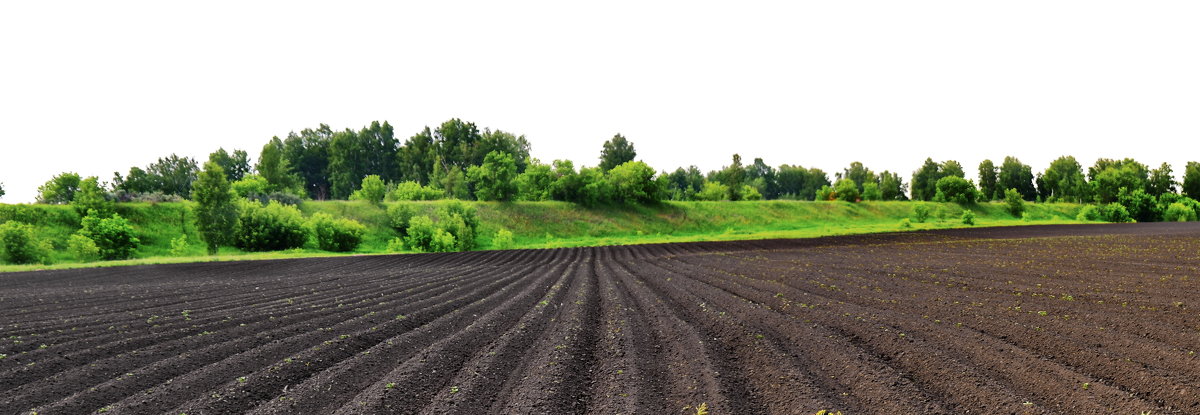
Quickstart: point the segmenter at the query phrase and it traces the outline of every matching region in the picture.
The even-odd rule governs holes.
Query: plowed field
[[[1199,223],[1019,227],[783,240],[191,264],[0,274],[0,414],[166,413],[171,414],[515,413],[684,414],[703,402],[712,414],[809,414],[824,408],[851,414],[1200,414],[1200,229]]]

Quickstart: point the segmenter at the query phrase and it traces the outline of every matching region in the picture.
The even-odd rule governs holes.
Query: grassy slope
[[[688,241],[811,237],[831,235],[905,230],[898,226],[902,218],[910,217],[915,202],[867,202],[854,204],[835,202],[760,201],[756,202],[673,202],[654,207],[584,209],[562,202],[475,203],[482,223],[479,233],[480,249],[492,248],[492,236],[501,226],[515,233],[515,248],[543,248]],[[87,264],[76,263],[65,248],[65,241],[78,227],[79,216],[68,206],[0,206],[0,221],[15,219],[36,224],[43,238],[51,240],[55,247],[55,265],[0,265],[0,271],[220,260],[280,258],[326,255],[341,255],[310,249],[265,253],[247,253],[231,248],[223,248],[219,256],[207,257],[194,225],[190,202],[151,204],[119,204],[118,213],[132,221],[142,241],[138,259]],[[369,227],[364,242],[354,254],[387,252],[387,241],[398,235],[389,227],[385,209],[359,201],[306,202],[301,208],[307,216],[320,212],[358,220]],[[1026,204],[1029,220],[1014,219],[999,202],[971,206],[977,215],[976,226],[997,226],[1056,223],[1078,223],[1074,218],[1081,205],[1070,204]],[[926,223],[913,223],[912,229],[959,227],[962,208],[957,205],[929,203],[934,216]],[[186,257],[170,257],[170,241],[182,234],[187,235],[190,244]],[[431,215],[437,208],[437,202],[415,202]]]

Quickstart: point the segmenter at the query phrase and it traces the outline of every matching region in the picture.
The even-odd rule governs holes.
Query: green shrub
[[[1083,221],[1100,221],[1101,219],[1100,210],[1094,205],[1087,205],[1082,207],[1076,216],[1076,220]]]
[[[1099,209],[1099,216],[1101,220],[1116,223],[1122,223],[1131,222],[1133,219],[1128,210],[1123,205],[1116,203],[1110,203],[1102,206]]]
[[[388,252],[400,252],[405,250],[405,244],[403,238],[395,237],[388,241],[387,248]]]
[[[476,231],[479,225],[479,220],[475,210],[471,205],[455,200],[444,202],[439,210],[438,216],[442,228],[454,236],[460,251],[466,251],[476,248]]]
[[[966,225],[975,225],[975,219],[976,217],[972,210],[964,210],[961,219],[962,223]]]
[[[828,185],[824,185],[816,191],[814,201],[832,201],[835,194],[832,188]]]
[[[89,262],[96,261],[99,257],[99,248],[91,238],[78,234],[72,234],[68,240],[68,250],[75,258],[81,262]]]
[[[189,246],[187,240],[187,235],[183,234],[178,237],[171,240],[170,245],[170,255],[176,257],[180,257],[187,256],[189,250]]]
[[[429,251],[432,252],[454,252],[459,250],[458,248],[460,244],[456,242],[456,239],[453,234],[441,229],[435,229],[434,233],[432,236]]]
[[[514,243],[514,236],[512,232],[504,228],[500,228],[494,236],[492,245],[494,249],[504,250],[505,249],[510,249]]]
[[[740,194],[740,199],[742,200],[753,201],[762,200],[763,196],[755,187],[748,185],[743,185]]]
[[[972,182],[956,176],[949,176],[939,179],[936,183],[936,187],[937,191],[934,198],[935,201],[944,202],[951,202],[963,205],[975,203],[976,197],[978,192]]]
[[[717,182],[713,182],[705,182],[701,190],[695,196],[695,200],[702,201],[719,201],[728,200],[729,190],[728,186]]]
[[[37,263],[50,264],[49,254],[51,250],[49,244],[37,238],[35,230],[32,225],[14,221],[10,221],[0,225],[0,253],[7,262],[17,264],[28,264]]]
[[[406,203],[397,203],[388,207],[387,212],[389,219],[390,226],[402,235],[407,235],[410,220],[415,214],[416,210],[413,205]]]
[[[366,227],[358,222],[350,219],[342,218],[335,218],[325,213],[316,213],[310,219],[311,230],[319,248],[326,251],[345,252],[353,251],[361,242],[366,231]]]
[[[275,201],[270,202],[266,205],[248,201],[241,204],[239,219],[239,224],[234,240],[234,246],[246,251],[264,251],[283,250],[303,247],[308,238],[308,230],[299,208],[292,206],[287,206]]]
[[[857,183],[850,179],[840,179],[835,183],[834,188],[835,197],[839,200],[852,203],[858,201],[860,196]]]
[[[436,223],[432,218],[423,215],[413,216],[409,221],[405,243],[411,249],[428,252],[438,252],[467,251],[475,248],[477,230],[479,222],[474,208],[460,201],[450,201],[445,203],[439,208]]]
[[[1163,215],[1163,221],[1176,222],[1197,221],[1197,216],[1195,210],[1185,204],[1176,202],[1169,205]]]
[[[434,233],[439,228],[435,228],[433,220],[429,216],[423,215],[418,215],[411,218],[404,241],[406,246],[414,250],[421,251],[430,251],[430,246]]]
[[[924,223],[928,220],[931,215],[931,211],[928,205],[918,202],[913,208],[913,218],[916,222],[920,223]]]
[[[883,197],[882,192],[878,184],[873,182],[866,182],[862,184],[862,200],[869,201],[874,201],[881,200]]]
[[[360,188],[352,193],[349,200],[364,200],[374,204],[381,204],[385,197],[387,192],[387,187],[379,175],[368,175],[362,179]]]
[[[392,201],[410,201],[433,200],[441,199],[444,195],[444,191],[428,186],[423,186],[414,181],[405,181],[395,184],[393,189],[388,192],[385,200]]]
[[[100,257],[105,260],[115,260],[131,258],[141,241],[135,235],[135,231],[130,222],[115,213],[111,218],[101,218],[91,215],[84,217],[82,221],[82,228],[78,233],[93,240],[99,248]]]
[[[1020,193],[1015,189],[1010,188],[1005,191],[1005,202],[1007,206],[1007,210],[1015,217],[1021,217],[1023,212],[1025,211],[1025,203]]]
[[[899,227],[902,229],[911,229],[913,226],[909,218],[903,218],[900,222]]]

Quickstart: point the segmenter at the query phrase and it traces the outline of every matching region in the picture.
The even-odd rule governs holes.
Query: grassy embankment
[[[479,249],[492,249],[492,239],[498,229],[505,228],[514,233],[514,248],[547,248],[692,241],[814,237],[821,236],[924,229],[964,227],[960,220],[963,207],[949,203],[927,203],[933,213],[925,224],[912,220],[912,228],[901,228],[900,221],[912,217],[914,202],[866,202],[854,204],[841,202],[757,201],[753,202],[672,202],[655,207],[603,208],[587,209],[561,202],[517,202],[511,203],[473,202],[482,223],[479,232]],[[78,263],[66,249],[66,240],[79,227],[79,217],[70,206],[31,205],[0,205],[0,221],[17,220],[36,225],[40,236],[54,244],[54,266],[0,264],[0,272],[9,271],[164,263],[348,255],[320,251],[313,248],[263,253],[250,253],[227,247],[216,256],[207,256],[196,229],[190,202],[152,204],[134,203],[118,205],[117,212],[133,222],[142,244],[133,260]],[[387,253],[387,242],[398,234],[389,227],[385,209],[359,201],[305,202],[300,208],[306,216],[321,212],[360,221],[369,228],[362,244],[353,254]],[[1074,219],[1081,205],[1069,204],[1027,204],[1026,219],[1013,218],[1001,203],[986,203],[970,207],[976,214],[976,226],[1002,226],[1036,224],[1080,223]],[[170,256],[170,241],[182,234],[188,236],[189,250],[184,256]],[[439,202],[414,202],[431,215]]]

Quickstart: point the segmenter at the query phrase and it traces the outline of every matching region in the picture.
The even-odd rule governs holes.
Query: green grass
[[[900,220],[911,217],[916,202],[866,202],[853,204],[841,202],[758,201],[754,202],[670,202],[657,206],[583,208],[563,202],[469,202],[477,208],[481,223],[478,241],[481,249],[490,249],[495,232],[503,227],[514,233],[514,248],[548,248],[674,242],[782,238],[797,238],[896,231],[966,227],[960,220],[963,207],[948,203],[928,203],[932,213],[926,224],[911,220],[912,228],[901,228]],[[320,251],[311,246],[302,249],[263,253],[249,253],[225,246],[217,256],[207,256],[195,226],[191,202],[119,204],[117,211],[132,222],[142,242],[134,260],[79,263],[65,250],[67,237],[78,229],[79,215],[69,206],[31,205],[0,205],[0,221],[17,220],[34,224],[42,238],[50,240],[54,247],[53,265],[22,265],[0,264],[0,272],[104,266],[308,257],[387,253],[387,242],[398,235],[389,226],[385,208],[360,201],[305,202],[300,208],[307,217],[319,212],[361,221],[368,228],[363,243],[353,253],[333,253]],[[1075,216],[1082,205],[1070,204],[1026,204],[1026,219],[1013,218],[1002,203],[986,203],[969,207],[976,215],[976,227],[1076,223]],[[170,257],[170,241],[187,234],[189,244],[186,256]],[[424,213],[433,214],[440,202],[413,202]]]

